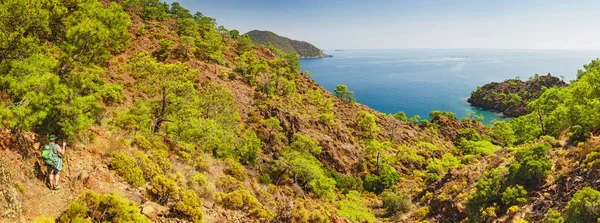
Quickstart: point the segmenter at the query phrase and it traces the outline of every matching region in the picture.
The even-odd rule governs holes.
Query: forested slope
[[[598,82],[600,62],[594,61],[578,74],[578,79],[566,88],[551,88],[529,104],[532,113],[485,127],[477,115],[459,120],[450,112],[432,111],[428,119],[408,118],[403,113],[383,114],[353,101],[352,92],[341,86],[333,96],[300,71],[297,55],[253,44],[248,36],[218,25],[214,19],[198,13],[193,14],[176,3],[170,5],[154,0],[103,1],[7,0],[0,5],[0,125],[0,221],[77,222],[411,222],[469,221],[473,222],[557,219],[565,218],[569,222],[585,222],[600,217],[595,209],[599,192],[585,186],[597,189],[596,176],[600,141],[592,135],[600,127]],[[50,133],[68,142],[60,190],[52,191],[44,185],[46,167],[39,154]]]
[[[281,36],[269,31],[253,30],[246,33],[256,44],[261,45],[266,45],[271,44],[275,47],[281,50],[285,53],[297,53],[300,58],[318,58],[327,56],[320,49],[309,43],[304,41],[294,40]]]
[[[522,81],[518,79],[509,79],[502,82],[494,82],[478,87],[478,89],[472,92],[471,95],[467,101],[473,106],[503,113],[505,115],[512,117],[524,115],[530,112],[527,106],[528,103],[536,99],[540,96],[544,89],[555,87],[564,87],[568,85],[565,82],[556,77],[550,75],[542,76],[536,74],[535,76],[526,81]]]

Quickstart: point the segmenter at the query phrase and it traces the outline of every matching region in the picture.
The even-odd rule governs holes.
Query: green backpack
[[[47,165],[52,167],[56,167],[58,163],[58,155],[54,153],[53,153],[51,144],[50,144],[43,146],[42,152],[41,154],[42,158],[46,164]]]

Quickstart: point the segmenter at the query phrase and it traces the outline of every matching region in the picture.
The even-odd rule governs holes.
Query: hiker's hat
[[[48,140],[52,142],[53,141],[55,141],[57,137],[54,135],[50,135],[48,138]]]

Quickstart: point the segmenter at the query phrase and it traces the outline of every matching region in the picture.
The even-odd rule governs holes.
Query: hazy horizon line
[[[597,50],[600,51],[600,47],[598,48],[479,48],[475,47],[471,48],[428,48],[424,47],[404,48],[390,47],[392,48],[318,48],[324,50],[574,50],[589,51],[593,51]]]

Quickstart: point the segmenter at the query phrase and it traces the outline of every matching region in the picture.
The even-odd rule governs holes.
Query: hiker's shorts
[[[51,175],[59,175],[60,172],[62,168],[62,158],[59,157],[58,159],[58,163],[56,167],[54,167],[48,166],[48,173]]]

